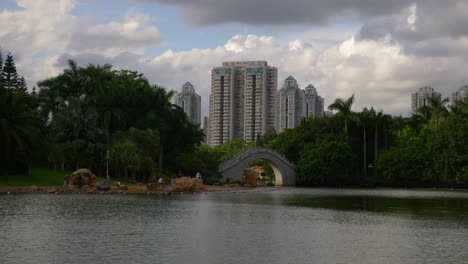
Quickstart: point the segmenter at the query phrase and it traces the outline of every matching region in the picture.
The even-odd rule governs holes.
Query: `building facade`
[[[195,88],[190,82],[187,82],[182,86],[182,90],[176,95],[175,102],[179,107],[181,107],[186,114],[191,123],[198,125],[202,124],[201,123],[201,97],[195,93]]]
[[[286,78],[282,87],[278,92],[277,97],[277,121],[276,128],[277,132],[281,132],[285,129],[292,128],[296,127],[300,122],[303,115],[303,111],[304,93],[299,87],[297,81],[292,76],[288,76],[290,77]]]
[[[206,116],[205,115],[203,122],[203,127],[204,137],[203,141],[205,144],[209,144],[210,133],[209,128],[209,118]]]
[[[318,95],[316,88],[311,84],[309,84],[304,90],[303,116],[303,117],[307,118],[312,117],[316,117],[316,118],[325,116],[324,115],[324,98]]]
[[[429,98],[436,97],[436,96],[441,97],[440,93],[435,92],[434,88],[428,86],[424,86],[424,87],[419,88],[417,92],[416,93],[412,93],[411,97],[412,101],[412,114],[416,114],[418,109],[419,109],[425,106],[430,106],[430,103]]]
[[[315,87],[310,84],[303,90],[300,89],[296,80],[291,75],[287,78],[286,78],[282,87],[278,92],[277,97],[277,118],[276,129],[279,133],[285,129],[294,128],[300,123],[301,119],[314,117],[315,118],[324,116],[324,99],[318,95]]]
[[[258,134],[262,135],[269,129],[274,128],[275,122],[275,93],[277,89],[277,69],[268,65],[266,61],[239,61],[235,62],[223,62],[222,67],[216,67],[212,69],[209,122],[209,145],[220,145],[232,139],[237,138],[243,139],[249,142],[255,140]]]
[[[453,93],[452,96],[451,100],[452,104],[455,104],[455,102],[460,101],[462,101],[466,99],[464,98],[468,98],[468,85],[464,85],[459,88],[457,92]]]

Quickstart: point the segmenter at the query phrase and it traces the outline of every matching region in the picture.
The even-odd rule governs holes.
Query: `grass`
[[[63,180],[65,175],[73,173],[71,171],[67,171],[62,172],[61,170],[54,171],[53,169],[46,167],[33,167],[31,171],[31,175],[23,174],[14,175],[0,176],[0,186],[33,186],[31,185],[40,186],[58,186],[63,185]],[[123,181],[119,181],[124,185],[128,186],[130,185],[134,185],[134,183]],[[105,178],[97,177],[97,182],[105,180]],[[116,180],[112,179],[110,181],[110,185],[114,185]]]
[[[54,186],[63,185],[63,179],[66,174],[72,174],[68,171],[63,172],[59,170],[55,171],[53,169],[45,167],[33,167],[31,171],[31,175],[29,177],[26,172],[25,174],[14,175],[0,176],[0,185],[5,186],[33,186],[31,185],[40,186]]]

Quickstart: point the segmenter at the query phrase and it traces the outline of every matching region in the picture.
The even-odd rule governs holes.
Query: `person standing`
[[[161,187],[164,192],[165,188],[164,180],[160,177],[158,181],[158,186],[159,184],[161,190]]]

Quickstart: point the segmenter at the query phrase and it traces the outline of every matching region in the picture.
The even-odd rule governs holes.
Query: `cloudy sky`
[[[288,75],[294,75],[302,89],[311,82],[329,105],[337,97],[345,98],[354,93],[356,97],[355,110],[371,105],[390,113],[406,115],[410,112],[410,94],[420,86],[431,85],[447,97],[460,86],[468,83],[468,0],[292,0],[286,1],[263,0],[0,0],[0,47],[3,53],[12,52],[20,75],[24,75],[30,86],[39,80],[59,74],[70,57],[82,65],[111,63],[117,69],[125,68],[143,72],[151,82],[178,91],[184,82],[190,81],[202,96],[203,114],[207,114],[210,89],[210,70],[224,61],[241,60],[265,60],[279,69],[279,85]]]

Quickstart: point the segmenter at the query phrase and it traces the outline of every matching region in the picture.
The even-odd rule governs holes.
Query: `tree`
[[[0,86],[1,88],[3,77],[2,79],[3,64],[3,56],[0,48]]]
[[[358,120],[359,125],[362,127],[363,131],[363,167],[364,177],[366,180],[367,176],[367,137],[366,135],[367,129],[371,127],[375,117],[375,111],[372,107],[369,111],[367,108],[364,108],[363,111],[357,114]]]
[[[27,91],[27,84],[24,78],[25,77],[21,77],[20,79],[19,77],[17,84],[17,88],[22,90],[23,91]]]
[[[9,89],[18,87],[18,75],[16,69],[15,63],[13,57],[10,52],[8,53],[2,72],[3,83],[3,87]]]
[[[1,148],[0,155],[0,175],[9,173],[9,169],[14,168],[17,163],[25,163],[29,166],[36,145],[38,144],[42,129],[42,121],[36,111],[37,105],[32,97],[25,93],[18,93],[9,89],[0,89],[0,144]]]
[[[450,107],[450,114],[453,115],[458,116],[465,120],[468,120],[468,97],[467,97],[463,100],[459,100],[451,103],[453,104]]]
[[[379,145],[379,130],[386,130],[390,129],[391,126],[393,121],[391,116],[385,114],[381,111],[376,112],[374,111],[373,121],[374,129],[374,163],[375,163],[378,157]],[[395,125],[398,126],[398,124]]]
[[[352,183],[352,179],[351,177],[353,160],[352,149],[342,136],[334,137],[328,136],[313,143],[308,143],[301,154],[301,158],[297,165],[298,175],[297,182],[299,185],[332,186],[348,185]]]
[[[434,124],[436,131],[436,135],[439,131],[440,119],[448,114],[448,111],[446,105],[449,101],[449,98],[442,99],[442,98],[438,96],[434,96],[434,97],[429,98],[430,105],[429,109],[431,113],[431,115],[434,120]]]
[[[100,139],[102,139],[102,133],[97,126],[97,114],[95,110],[85,102],[85,98],[78,98],[70,97],[68,101],[61,104],[51,124],[52,133],[56,136],[58,142],[64,143],[69,142],[73,148],[70,150],[73,154],[73,160],[69,161],[74,163],[76,169],[84,165],[91,167],[94,162],[96,148],[99,147]]]
[[[354,114],[351,110],[352,105],[354,101],[354,93],[352,96],[345,100],[339,98],[334,101],[328,108],[333,111],[333,110],[337,110],[344,118],[344,131],[347,139],[348,135],[348,122],[351,117]]]

